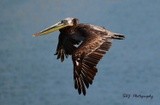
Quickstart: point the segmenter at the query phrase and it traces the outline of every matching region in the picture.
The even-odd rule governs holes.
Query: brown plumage
[[[57,55],[57,59],[59,59],[63,62],[65,58],[66,56],[66,58],[70,55],[72,56],[73,66],[73,73],[74,83],[75,89],[77,89],[79,94],[83,93],[83,95],[86,95],[86,88],[89,88],[89,85],[91,85],[97,72],[97,70],[96,66],[105,53],[110,49],[111,45],[112,39],[117,39],[121,40],[124,39],[124,36],[120,34],[114,33],[110,31],[105,29],[105,28],[89,24],[83,24],[79,23],[78,19],[74,18],[66,18],[66,19],[53,26],[50,27],[38,33],[34,34],[34,36],[38,36],[40,35],[47,34],[47,30],[52,30],[55,31],[55,28],[59,30],[60,32],[59,39],[55,55]],[[62,27],[62,22],[63,24],[66,27]],[[60,28],[56,28],[57,24]]]

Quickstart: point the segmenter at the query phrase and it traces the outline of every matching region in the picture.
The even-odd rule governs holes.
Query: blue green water
[[[160,101],[160,48],[160,40],[159,42],[160,34],[160,0],[106,0],[102,1],[96,0],[40,0],[36,1],[30,0],[1,0],[0,3],[0,105],[159,105]],[[67,17],[75,17],[79,18],[81,22],[94,24],[103,26],[115,32],[126,34],[126,39],[122,41],[114,41],[111,49],[103,58],[98,65],[99,70],[93,83],[87,91],[87,95],[85,96],[79,95],[73,86],[72,69],[72,63],[70,58],[63,63],[57,60],[54,54],[58,40],[57,40],[59,32],[56,32],[50,35],[41,37],[32,37],[33,34]],[[145,95],[152,95],[154,99],[133,97],[127,98],[122,96],[125,94],[134,95],[132,94]]]

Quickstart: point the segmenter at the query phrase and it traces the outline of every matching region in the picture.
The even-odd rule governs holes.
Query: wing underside
[[[79,47],[75,53],[73,57],[74,69],[74,79],[75,89],[77,89],[80,95],[82,92],[85,96],[86,92],[86,88],[88,88],[92,83],[97,72],[97,70],[96,66],[100,60],[106,52],[107,51],[108,51],[111,45],[111,44],[110,40],[104,39],[101,38],[101,37],[98,37],[94,38],[90,38],[90,39],[83,42]]]
[[[81,41],[78,41],[69,37],[68,36],[64,34],[60,34],[59,37],[59,39],[56,51],[55,55],[57,55],[57,59],[58,59],[62,60],[60,61],[63,62],[65,57],[67,58],[69,54],[70,55],[78,48],[74,45],[78,45],[80,42]]]

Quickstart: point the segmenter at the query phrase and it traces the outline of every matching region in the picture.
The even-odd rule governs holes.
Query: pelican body
[[[63,62],[65,58],[66,58],[71,55],[72,56],[73,66],[73,73],[74,85],[75,89],[77,89],[79,94],[83,93],[83,95],[86,95],[86,88],[89,88],[89,85],[91,85],[97,72],[97,70],[96,66],[105,53],[110,49],[112,40],[115,39],[121,40],[125,38],[124,35],[112,32],[108,30],[103,27],[87,24],[79,23],[79,20],[76,18],[67,18],[33,35],[34,36],[38,36],[45,35],[58,30],[60,31],[59,39],[55,55],[57,55],[57,59],[59,59]]]

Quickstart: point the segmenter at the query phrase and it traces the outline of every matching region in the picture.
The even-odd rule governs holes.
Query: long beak
[[[39,36],[48,34],[52,32],[57,31],[60,29],[65,28],[63,27],[69,26],[64,24],[65,23],[59,22],[55,24],[37,33],[33,34],[33,36]]]

